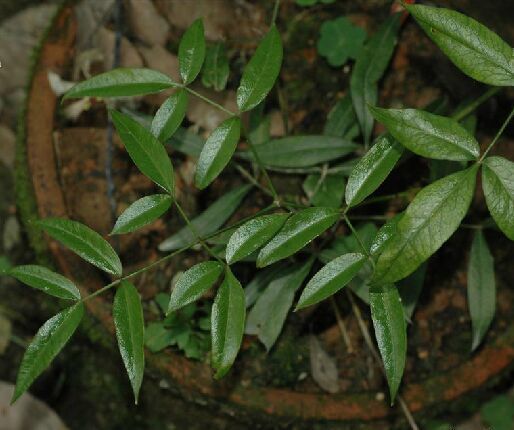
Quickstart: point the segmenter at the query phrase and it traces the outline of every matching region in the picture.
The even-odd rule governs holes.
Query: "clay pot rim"
[[[378,400],[375,392],[332,394],[302,393],[278,388],[245,388],[240,385],[230,386],[230,381],[216,382],[212,379],[210,370],[205,364],[189,361],[181,355],[170,351],[162,354],[147,354],[148,363],[168,375],[177,385],[185,397],[205,396],[229,403],[236,408],[244,407],[255,412],[261,412],[280,417],[293,417],[306,420],[365,421],[385,418],[394,412],[383,399]],[[24,119],[26,126],[24,139],[19,139],[20,151],[27,154],[26,163],[19,163],[18,168],[25,169],[31,183],[22,191],[33,194],[39,217],[66,216],[66,208],[58,180],[59,175],[55,161],[52,135],[56,99],[48,84],[47,70],[57,70],[65,66],[73,52],[76,23],[72,8],[73,1],[69,1],[60,9],[52,27],[44,38],[28,88],[26,110]],[[478,388],[491,378],[505,371],[514,362],[514,322],[493,343],[486,345],[468,361],[448,371],[437,374],[421,382],[408,384],[402,388],[401,393],[413,413],[440,403],[455,400],[461,395]],[[103,285],[100,274],[93,268],[51,240],[47,240],[48,249],[64,274],[73,278],[88,279],[84,291],[95,291]],[[87,302],[88,309],[108,330],[113,331],[113,324],[110,312],[110,305],[105,298],[96,298]],[[45,101],[45,110],[39,109],[41,99]]]

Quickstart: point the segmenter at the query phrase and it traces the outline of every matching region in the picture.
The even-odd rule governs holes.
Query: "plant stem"
[[[507,118],[504,122],[491,142],[483,154],[478,161],[479,164],[481,164],[489,152],[502,134],[514,115],[514,108],[513,108]]]
[[[501,87],[492,87],[489,89],[475,100],[469,104],[453,114],[452,117],[454,120],[459,121],[463,119],[470,114],[475,110],[484,102],[491,97],[500,91]]]
[[[179,88],[182,88],[191,94],[199,98],[205,102],[222,111],[226,113],[231,116],[238,116],[238,114],[226,108],[220,104],[206,97],[192,89],[186,86],[179,86]]]
[[[211,249],[205,242],[201,237],[198,231],[176,199],[175,198],[174,203],[181,216],[184,220],[190,230],[193,234],[197,240],[202,246],[211,256],[217,260],[223,265],[225,264]]]
[[[343,218],[355,237],[359,245],[363,252],[368,258],[374,267],[374,262],[369,252],[364,245],[358,233],[354,227],[346,214],[346,210],[343,214]]]
[[[275,0],[273,12],[272,17],[271,26],[273,26],[276,22],[278,15],[279,8],[280,4],[280,0]]]
[[[244,178],[245,178],[252,184],[258,188],[270,197],[275,198],[272,192],[267,188],[260,184],[256,178],[242,166],[238,163],[235,163],[235,167]]]

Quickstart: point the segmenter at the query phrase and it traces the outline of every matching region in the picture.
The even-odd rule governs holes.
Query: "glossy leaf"
[[[303,188],[311,204],[315,206],[336,207],[340,207],[341,205],[345,190],[346,181],[344,176],[340,174],[330,175],[325,176],[317,174],[307,176],[303,184]]]
[[[387,221],[378,231],[370,246],[370,252],[372,256],[376,256],[380,254],[384,249],[386,243],[395,235],[397,231],[398,223],[403,215],[403,213],[399,213],[392,218]]]
[[[468,302],[473,332],[472,350],[476,349],[480,344],[484,337],[495,315],[496,303],[496,289],[494,269],[494,261],[482,231],[478,230],[475,234],[470,253],[467,278],[468,282],[467,289]]]
[[[245,223],[233,233],[227,245],[226,258],[227,263],[231,264],[244,258],[256,251],[274,237],[276,233],[280,230],[287,219],[289,215],[280,213],[278,214],[264,215],[253,219]]]
[[[116,292],[113,305],[113,316],[119,348],[133,391],[136,404],[137,404],[139,392],[143,378],[145,364],[144,353],[144,326],[143,311],[140,297],[138,292],[134,285],[124,280]]]
[[[32,287],[40,290],[52,296],[64,299],[80,300],[81,296],[79,291],[75,284],[67,278],[44,267],[35,265],[20,265],[22,266],[17,266],[7,271],[6,274],[17,279],[21,282]]]
[[[230,217],[239,206],[241,202],[250,190],[251,186],[247,185],[232,190],[226,193],[205,210],[205,211],[192,220],[195,230],[203,237],[207,236],[217,231]],[[162,242],[159,246],[159,250],[164,251],[171,251],[176,250],[193,243],[196,241],[195,235],[191,232],[190,227],[186,226],[176,233]]]
[[[348,94],[339,100],[329,113],[323,130],[323,134],[328,136],[343,137],[350,140],[357,136],[359,134],[358,129],[357,120],[350,95]],[[354,127],[357,126],[357,131]]]
[[[487,205],[490,212],[497,225],[510,240],[514,240],[514,163],[502,157],[495,156],[493,157],[488,157],[484,160],[482,174],[482,185],[484,192]]]
[[[284,270],[278,279],[273,280],[259,297],[248,315],[245,333],[258,336],[259,340],[263,343],[268,351],[272,348],[281,332],[286,319],[294,299],[295,293],[301,286],[310,271],[314,259],[309,259],[305,264],[297,264]]]
[[[158,92],[177,85],[169,77],[155,70],[145,69],[118,68],[92,77],[85,81],[78,83],[65,94],[63,98],[100,97],[117,97],[143,95]]]
[[[151,132],[129,116],[116,111],[112,110],[110,114],[117,131],[129,155],[140,171],[165,190],[172,194],[173,191],[174,181],[172,164],[164,147]]]
[[[223,271],[223,267],[218,261],[207,261],[195,265],[183,273],[179,278],[172,291],[167,311],[168,314],[199,299],[203,294],[213,286]]]
[[[34,381],[50,364],[55,357],[63,348],[76,330],[83,316],[84,310],[84,306],[80,303],[62,311],[45,322],[39,330],[28,347],[23,357],[17,376],[16,385],[11,402],[14,403],[30,386]]]
[[[472,199],[474,191],[478,166],[476,164],[467,169],[448,176],[431,184],[420,191],[408,207],[397,225],[397,233],[385,244],[384,249],[378,258],[373,279],[374,283],[378,282],[382,284],[394,282],[405,277],[411,273],[423,262],[439,249],[442,244],[453,234],[466,214]]]
[[[369,142],[371,136],[373,125],[373,118],[368,108],[368,105],[376,105],[378,97],[378,90],[377,85],[384,73],[392,56],[396,42],[396,36],[400,26],[400,13],[390,17],[368,41],[356,61],[350,80],[350,87],[351,95],[356,115],[358,119],[365,142]]]
[[[403,153],[403,147],[390,136],[386,135],[377,139],[376,143],[358,162],[352,171],[349,177],[345,195],[346,202],[349,207],[354,206],[360,203],[378,188],[391,172]]]
[[[271,140],[263,144],[254,146],[259,158],[265,166],[290,168],[307,167],[327,162],[344,156],[352,152],[359,146],[345,139],[329,136],[292,136],[279,139]],[[245,152],[245,156],[251,159],[253,158],[250,152]]]
[[[407,5],[406,7],[427,34],[460,70],[474,79],[490,85],[505,86],[514,86],[514,50],[496,34],[483,25],[473,19],[458,12],[447,9],[431,7],[420,5]]]
[[[348,284],[351,280],[359,271],[365,262],[367,257],[362,254],[356,253],[350,253],[341,256],[333,260],[327,264],[315,274],[307,284],[302,293],[296,308],[298,310],[317,303],[331,296]]]
[[[154,117],[151,124],[151,132],[160,142],[164,142],[173,136],[173,135],[183,121],[187,110],[188,98],[187,92],[183,89],[181,89],[169,97],[164,102],[159,108]]]
[[[215,371],[215,378],[219,379],[226,374],[234,362],[241,345],[244,331],[246,309],[244,292],[242,286],[234,276],[229,268],[227,268],[224,281],[219,288],[212,308],[211,321],[211,330],[212,352],[211,363]]]
[[[169,195],[161,194],[153,195],[144,197],[131,204],[118,218],[111,234],[122,234],[135,231],[146,225],[150,224],[166,212],[171,207],[172,199]]]
[[[185,85],[189,84],[194,81],[200,72],[204,61],[206,48],[203,23],[201,18],[197,18],[191,25],[184,34],[180,42],[178,54],[180,75]]]
[[[394,401],[404,372],[407,345],[406,324],[400,297],[397,290],[394,285],[390,285],[377,289],[370,290],[370,301],[371,313],[375,335],[384,366],[390,392],[391,405]]]
[[[254,54],[244,69],[240,84],[237,90],[237,105],[242,112],[252,109],[260,103],[271,90],[279,74],[282,62],[283,50],[280,34],[274,24],[261,41]]]
[[[233,117],[222,122],[211,134],[205,143],[197,163],[195,175],[195,183],[198,188],[202,189],[208,186],[223,170],[230,160],[236,148],[239,141],[241,128],[241,121],[239,117]]]
[[[383,109],[371,106],[371,111],[377,121],[383,123],[394,138],[411,151],[419,155],[430,158],[460,161],[472,160],[478,158],[480,151],[478,143],[474,137],[456,121],[450,118],[415,109]]]
[[[316,207],[302,210],[290,216],[280,231],[260,252],[257,259],[257,267],[263,267],[290,256],[298,251],[311,241],[322,233],[336,222],[340,215],[338,210],[334,208],[326,208]]]
[[[118,256],[110,244],[97,233],[85,225],[75,221],[65,219],[53,218],[49,218],[37,221],[37,225],[53,238],[61,243],[87,261],[108,273],[119,276],[122,272],[122,265]]]
[[[205,62],[202,71],[202,84],[208,88],[212,87],[217,91],[221,91],[225,89],[229,75],[229,64],[225,44],[221,42],[217,42],[211,46],[207,47]]]

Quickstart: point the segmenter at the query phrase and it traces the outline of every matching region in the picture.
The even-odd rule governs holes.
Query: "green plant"
[[[217,379],[226,374],[236,358],[245,331],[258,336],[268,350],[272,347],[300,289],[314,266],[317,272],[307,281],[296,306],[297,310],[319,303],[347,285],[370,306],[375,334],[393,402],[402,378],[407,345],[406,322],[412,313],[429,258],[450,238],[466,216],[475,190],[476,175],[481,168],[483,188],[489,211],[500,230],[514,240],[514,164],[502,157],[488,155],[514,114],[513,109],[488,147],[482,153],[475,138],[461,123],[480,103],[495,92],[494,88],[450,117],[415,109],[384,109],[376,107],[378,84],[391,58],[400,24],[399,15],[393,15],[370,37],[357,57],[350,81],[350,91],[331,112],[321,136],[292,136],[255,143],[253,129],[247,129],[240,117],[246,112],[259,110],[278,77],[282,60],[282,42],[274,23],[244,69],[237,92],[238,112],[232,112],[188,87],[200,74],[206,51],[202,21],[197,19],[182,37],[179,52],[181,83],[174,82],[166,75],[147,69],[119,69],[101,74],[73,87],[64,97],[120,97],[155,93],[168,88],[176,89],[146,126],[134,117],[111,109],[110,115],[128,153],[138,168],[160,188],[160,193],[137,200],[118,218],[112,234],[130,233],[151,222],[174,206],[187,225],[160,245],[159,250],[170,253],[146,267],[124,275],[121,260],[108,242],[87,226],[71,220],[45,219],[37,223],[45,232],[95,266],[113,276],[113,282],[83,298],[73,282],[40,266],[19,266],[5,271],[28,285],[73,303],[46,322],[36,335],[22,360],[13,401],[17,399],[49,364],[70,338],[82,319],[85,301],[116,288],[113,311],[119,348],[137,400],[144,372],[144,319],[140,296],[130,280],[198,244],[210,259],[192,267],[180,277],[165,308],[167,315],[164,324],[148,326],[146,342],[154,351],[173,343],[186,350],[187,341],[179,340],[187,331],[178,313],[192,317],[194,302],[220,281],[211,310],[211,362]],[[485,27],[464,15],[445,9],[411,5],[405,7],[440,48],[464,73],[483,83],[498,86],[514,86],[514,54],[511,47]],[[419,190],[411,189],[397,193],[410,201],[406,209],[392,218],[370,215],[368,219],[386,221],[379,230],[372,222],[355,227],[352,221],[353,208],[388,200],[390,196],[371,197],[408,151],[423,157],[460,163],[457,169]],[[176,199],[173,166],[164,146],[167,141],[175,149],[198,158],[195,180],[198,189],[206,188],[231,164],[251,184],[228,191],[196,218],[190,219]],[[493,261],[482,231],[489,223],[478,224],[471,251],[468,288],[473,329],[473,349],[479,345],[493,317],[495,297]],[[198,97],[229,115],[205,142],[180,128],[190,96]],[[274,171],[305,175],[306,201],[278,194],[269,172]],[[270,198],[270,205],[229,227],[222,227],[254,187]],[[230,266],[249,261],[262,268],[244,290]],[[374,119],[383,123],[389,131],[370,144]],[[351,233],[331,240],[343,221]],[[237,150],[241,135],[246,137],[246,149]],[[329,231],[313,248],[305,246]],[[243,167],[247,164],[256,166],[257,175]],[[350,141],[360,135],[364,146]],[[405,289],[406,280],[417,289]]]

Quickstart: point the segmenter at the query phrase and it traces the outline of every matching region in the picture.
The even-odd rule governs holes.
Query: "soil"
[[[205,407],[181,399],[159,374],[151,374],[142,397],[162,404],[162,409],[155,404],[143,404],[135,413],[131,406],[128,387],[111,337],[92,318],[85,325],[80,337],[34,387],[34,393],[54,404],[73,429],[160,428],[246,428],[225,414],[219,415],[211,422],[214,410],[221,405],[215,402]],[[310,375],[308,335],[314,332],[328,353],[338,361],[340,393],[359,393],[371,391],[383,396],[387,391],[381,374],[364,342],[347,298],[342,293],[336,297],[354,349],[350,354],[341,339],[330,303],[323,303],[312,312],[291,314],[275,347],[268,355],[256,339],[247,338],[233,373],[243,386],[286,388],[297,393],[324,393]],[[283,28],[286,53],[280,88],[282,103],[275,95],[267,108],[280,108],[287,117],[289,130],[295,133],[319,133],[328,112],[348,86],[348,71],[334,70],[316,55],[315,45],[321,21],[344,14],[372,31],[389,13],[384,1],[342,3],[305,12],[291,20],[286,19],[296,8],[292,2],[284,2],[278,24]],[[424,287],[408,333],[409,345],[404,383],[416,382],[457,367],[470,359],[471,334],[466,295],[466,268],[471,237],[469,230],[460,229],[430,262]],[[109,205],[104,170],[107,139],[105,130],[107,113],[103,104],[95,103],[74,124],[67,122],[59,111],[54,134],[55,152],[65,204],[71,218],[84,222],[103,234],[110,232],[113,218]],[[408,21],[403,29],[392,65],[384,80],[380,97],[380,105],[421,107],[443,95],[449,96],[451,106],[465,94],[479,94],[484,90],[453,70],[413,22]],[[514,272],[511,262],[513,245],[495,230],[488,230],[486,236],[494,255],[498,286],[497,315],[485,341],[492,342],[510,325],[514,312],[514,292],[510,287]],[[164,218],[132,235],[120,237],[115,244],[128,272],[158,258],[157,245],[182,225],[171,210]],[[227,190],[243,183],[235,170],[228,171],[207,191],[199,193],[187,179],[192,163],[185,155],[170,151],[176,171],[180,173],[177,196],[189,214],[198,213]],[[154,185],[135,168],[116,137],[112,167],[117,216],[132,202],[155,191]],[[200,251],[190,251],[135,280],[144,300],[146,322],[160,319],[154,299],[159,292],[168,293],[174,274],[206,258]],[[430,182],[427,162],[417,159],[403,166],[388,179],[380,190],[384,195],[412,186],[422,186]],[[10,290],[3,289],[2,295],[25,315],[48,315],[55,306],[35,295],[27,296],[22,287],[13,283]],[[485,142],[496,128],[506,106],[512,103],[512,95],[501,95],[482,106],[478,112],[481,143]],[[255,190],[227,224],[231,224],[265,206],[268,198]],[[278,189],[293,194],[301,192],[301,179],[273,173]],[[18,315],[16,319],[21,334],[33,333],[41,322]],[[400,199],[387,205],[372,205],[370,210],[391,215],[405,206],[406,202]],[[470,221],[486,214],[482,196],[477,192]],[[244,286],[255,274],[253,265],[244,265],[237,274]],[[233,72],[229,86],[234,87],[241,70],[235,50],[230,61]],[[137,109],[144,113],[154,113],[157,107],[153,98],[143,98]],[[9,364],[20,362],[22,350],[13,344],[7,352]],[[0,366],[0,374],[14,380],[15,369]],[[175,427],[164,427],[172,409],[176,411]],[[367,324],[371,329],[368,307],[358,302]],[[93,418],[84,423],[85,410],[93,413]],[[62,76],[71,79],[71,65]],[[262,428],[274,428],[274,424],[266,423]],[[505,135],[514,136],[512,126]],[[336,234],[349,233],[341,227]],[[196,424],[186,417],[194,415]],[[73,409],[77,403],[84,411]],[[80,392],[83,384],[88,389]],[[133,39],[138,35],[125,35]]]

